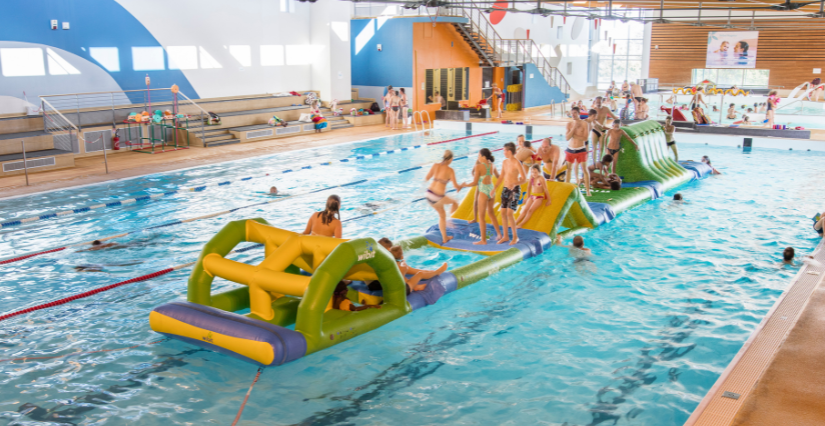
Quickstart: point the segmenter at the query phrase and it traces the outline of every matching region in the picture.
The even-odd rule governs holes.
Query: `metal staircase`
[[[549,85],[558,87],[565,95],[569,96],[571,90],[569,84],[559,69],[552,66],[541,51],[540,46],[531,39],[504,39],[500,36],[482,11],[487,8],[487,4],[476,3],[470,0],[470,3],[476,4],[477,8],[457,8],[468,21],[467,23],[456,23],[452,24],[478,56],[480,61],[483,65],[492,67],[521,66],[528,63],[535,65]]]

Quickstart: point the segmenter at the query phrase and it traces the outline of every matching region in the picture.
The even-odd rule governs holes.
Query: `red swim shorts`
[[[572,150],[568,148],[565,151],[565,159],[569,164],[573,164],[574,162],[583,163],[587,163],[587,148],[583,148],[576,150]]]

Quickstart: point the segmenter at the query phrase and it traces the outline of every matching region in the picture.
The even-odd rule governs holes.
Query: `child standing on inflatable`
[[[495,186],[492,180],[493,175],[499,176],[494,165],[494,158],[489,149],[484,148],[479,151],[478,160],[473,171],[473,184],[462,183],[463,187],[477,186],[476,201],[478,209],[481,213],[480,216],[475,212],[478,220],[480,232],[480,241],[472,243],[476,245],[487,245],[486,220],[486,216],[489,215],[497,236],[497,240],[503,239],[499,229],[499,224],[496,217],[494,208]]]
[[[536,210],[543,205],[548,206],[552,203],[546,182],[541,173],[541,165],[535,164],[530,167],[530,178],[528,188],[529,194],[527,200],[524,204],[521,214],[516,223],[516,227],[520,228],[530,220]]]
[[[608,144],[607,147],[609,153],[613,158],[611,172],[615,174],[615,171],[621,149],[621,140],[623,137],[633,144],[638,151],[638,146],[635,142],[621,127],[621,121],[613,121],[613,128],[607,131]]]
[[[669,114],[666,118],[664,128],[663,127],[665,134],[667,147],[674,153],[675,159],[678,163],[678,151],[676,146],[676,142],[674,139],[675,127],[673,124],[673,118]]]
[[[527,182],[526,173],[521,163],[514,157],[516,150],[515,144],[507,142],[504,146],[505,159],[502,166],[501,177],[494,188],[493,193],[497,192],[498,188],[503,185],[500,202],[500,211],[502,219],[502,225],[503,237],[497,241],[497,245],[510,241],[510,246],[518,243],[518,238],[515,218],[514,214],[518,208],[521,192],[520,185]],[[508,226],[511,228],[513,237],[510,239],[507,230]],[[584,132],[584,138],[588,137],[586,129]],[[578,110],[574,110],[574,115],[578,113]],[[576,118],[573,119],[580,121]]]
[[[447,222],[445,209],[445,205],[452,205],[451,214],[455,212],[458,206],[458,202],[454,199],[446,195],[446,185],[451,182],[458,192],[463,186],[457,183],[454,170],[450,166],[453,159],[453,152],[447,149],[442,157],[442,161],[433,165],[426,176],[425,181],[433,180],[426,191],[425,197],[432,207],[435,209],[439,216],[439,227],[442,237],[442,245],[446,243],[454,237],[446,235]]]

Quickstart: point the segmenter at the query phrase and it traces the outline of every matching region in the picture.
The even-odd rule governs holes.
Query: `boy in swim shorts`
[[[621,123],[618,121],[614,121],[611,129],[607,131],[606,137],[608,138],[608,143],[607,148],[610,155],[612,155],[613,159],[611,170],[612,173],[615,173],[616,164],[621,150],[621,140],[624,138],[633,144],[638,151],[638,146],[635,142],[621,127]]]
[[[500,209],[502,220],[502,226],[503,236],[496,244],[500,244],[510,241],[510,246],[518,243],[517,226],[514,214],[518,207],[521,193],[521,189],[520,185],[527,182],[527,174],[522,164],[515,158],[516,148],[515,144],[507,142],[504,146],[504,151],[505,159],[502,165],[501,176],[498,180],[493,193],[497,192],[499,187],[503,185],[500,202]],[[512,231],[513,237],[511,241],[510,239],[507,230],[508,223]]]

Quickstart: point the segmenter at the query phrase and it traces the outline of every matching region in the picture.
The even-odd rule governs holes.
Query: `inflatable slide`
[[[443,245],[437,226],[430,227],[424,234],[399,242],[405,250],[424,249],[468,251],[483,254],[485,258],[443,273],[427,281],[426,289],[407,294],[407,286],[392,254],[371,238],[349,240],[302,235],[272,226],[260,218],[230,222],[205,245],[189,279],[186,301],[168,303],[155,308],[150,315],[150,326],[155,331],[191,344],[264,366],[281,365],[368,332],[416,310],[435,303],[446,294],[466,287],[526,259],[540,255],[551,246],[556,235],[570,236],[596,228],[636,205],[657,198],[672,188],[709,175],[711,169],[703,163],[686,162],[683,166],[668,158],[663,130],[656,121],[648,121],[623,128],[636,142],[638,149],[623,139],[617,171],[624,181],[621,190],[593,190],[593,196],[585,197],[577,185],[548,181],[552,204],[539,208],[519,232],[519,242],[512,246],[505,244],[472,245],[480,239],[478,224],[471,224],[475,192],[471,190],[453,216],[455,226],[447,232],[455,238]],[[264,258],[257,266],[226,259],[227,255],[241,242],[253,242],[264,245]],[[381,307],[356,311],[334,309],[333,297],[344,297],[351,302]],[[239,287],[219,293],[211,292],[215,276],[236,283]],[[336,296],[336,289],[343,280],[351,280],[343,296]]]

